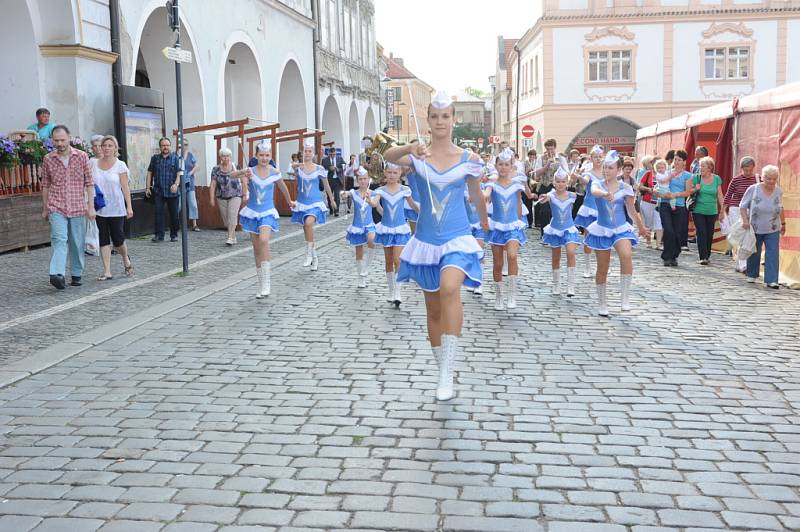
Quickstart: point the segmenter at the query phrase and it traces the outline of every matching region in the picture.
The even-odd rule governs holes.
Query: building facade
[[[428,127],[426,119],[428,106],[432,100],[433,87],[417,77],[405,67],[403,59],[391,55],[384,58],[388,67],[386,73],[386,90],[391,92],[387,100],[391,102],[391,107],[388,112],[387,132],[401,142],[406,143],[417,138],[417,125],[415,121],[415,114],[417,119],[421,140],[425,142],[429,139]]]
[[[526,145],[519,132],[528,123],[536,129],[537,137],[554,137],[561,149],[574,147],[584,152],[596,143],[632,153],[637,128],[730,98],[762,91],[800,78],[800,48],[792,45],[792,36],[800,35],[800,0],[543,0],[541,16],[508,53],[505,64],[511,73],[508,128],[500,133],[514,145]],[[515,109],[519,103],[519,121]]]
[[[492,86],[492,134],[508,141],[511,135],[511,122],[513,118],[511,104],[511,96],[512,84],[511,69],[508,64],[509,57],[518,39],[510,39],[499,36],[498,38],[494,82]]]

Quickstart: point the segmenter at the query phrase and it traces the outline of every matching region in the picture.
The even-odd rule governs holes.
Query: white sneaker
[[[513,309],[517,307],[516,299],[517,279],[517,275],[510,275],[508,278],[508,282],[507,309]]]
[[[749,283],[754,283],[756,282],[756,278],[748,277],[746,277],[746,281]]]
[[[456,354],[458,338],[455,336],[442,334],[442,348],[439,369],[439,377],[436,392],[436,397],[438,401],[446,401],[450,399],[454,396],[453,381],[453,368]]]
[[[473,290],[473,293],[478,296],[482,296],[483,294],[482,285],[480,285]]]

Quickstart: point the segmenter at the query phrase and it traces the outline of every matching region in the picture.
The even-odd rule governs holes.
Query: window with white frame
[[[751,51],[749,46],[730,46],[728,47],[721,47],[705,48],[704,53],[704,69],[705,79],[710,80],[721,80],[730,79],[735,80],[750,79],[750,63]]]
[[[725,48],[705,48],[705,79],[725,79]]]
[[[611,51],[611,81],[631,81],[631,50],[617,50],[615,51]]]
[[[336,0],[327,0],[327,8],[328,12],[327,17],[328,32],[329,38],[328,49],[335,53],[337,49],[338,44],[337,21]]]
[[[589,53],[588,59],[589,77],[589,81],[595,82],[608,81],[608,51],[594,51]]]
[[[402,100],[402,87],[393,87],[394,95],[394,101],[398,101]]]
[[[632,50],[598,50],[588,52],[588,80],[591,82],[628,82],[632,81]]]
[[[749,79],[750,75],[750,51],[749,47],[728,47],[728,53],[727,64],[728,71],[727,75],[728,79]]]

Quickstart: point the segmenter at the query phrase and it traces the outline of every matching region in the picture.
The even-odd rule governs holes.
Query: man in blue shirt
[[[31,125],[26,129],[36,132],[40,140],[43,141],[51,137],[52,131],[56,124],[50,122],[50,111],[46,108],[38,108],[36,114],[37,122]]]
[[[165,234],[164,223],[165,205],[169,212],[170,234],[170,241],[175,242],[177,238],[179,226],[179,195],[178,191],[180,180],[179,174],[180,166],[180,160],[175,153],[171,151],[171,140],[165,137],[159,140],[160,153],[153,155],[147,171],[145,197],[154,197],[155,207],[155,228],[152,242],[163,242]]]

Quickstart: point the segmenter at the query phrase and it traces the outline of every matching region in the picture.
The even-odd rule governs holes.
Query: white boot
[[[256,295],[256,299],[260,299],[264,297],[262,291],[263,293],[263,287],[262,268],[256,267],[257,290]]]
[[[365,254],[365,259],[363,263],[363,267],[360,273],[361,277],[366,277],[368,274],[371,262],[375,252],[375,248],[367,247]]]
[[[402,283],[400,283],[395,280],[394,283],[394,302],[397,307],[399,307],[402,302],[402,297],[401,293]]]
[[[502,280],[495,283],[495,310],[501,311],[505,309],[503,298],[504,285],[504,281]]]
[[[395,290],[394,286],[395,284],[395,277],[394,272],[385,272],[387,281],[388,289],[388,295],[386,300],[391,303],[394,302]]]
[[[572,298],[575,294],[575,273],[576,267],[567,267],[567,296]]]
[[[453,369],[457,348],[457,344],[458,338],[453,335],[447,335],[443,334],[441,337],[442,341],[441,354],[439,369],[439,378],[436,393],[437,400],[442,401],[446,401],[450,399],[454,396],[453,383]]]
[[[306,242],[306,253],[305,258],[303,263],[303,267],[307,267],[311,266],[313,260],[313,256],[314,242]]]
[[[598,300],[598,314],[601,316],[608,316],[609,314],[607,302],[607,284],[596,284],[596,288]]]
[[[630,294],[632,282],[632,274],[622,274],[621,277],[621,311],[631,311],[630,298]]]
[[[477,286],[479,287],[474,288],[473,293],[478,296],[482,296],[483,292],[482,287],[482,285]]]
[[[437,368],[437,370],[440,370],[441,366],[442,351],[442,347],[440,346],[432,346],[432,350],[434,358],[436,362]]]
[[[261,293],[262,297],[270,296],[271,291],[271,264],[268,260],[261,263]]]
[[[517,275],[509,275],[508,280],[507,309],[513,309],[517,307],[516,299],[517,279]]]
[[[312,260],[310,270],[313,271],[317,271],[318,269],[318,257],[315,249],[312,248]]]
[[[591,278],[592,276],[591,265],[591,254],[584,254],[585,261],[584,262],[584,268],[583,277],[586,278]]]
[[[560,284],[560,273],[561,273],[559,269],[552,269],[552,280],[553,282],[551,292],[554,295],[560,295],[561,291]]]
[[[366,278],[363,274],[364,268],[363,263],[365,262],[362,260],[356,260],[356,266],[358,278],[358,288],[362,288],[366,287]]]

